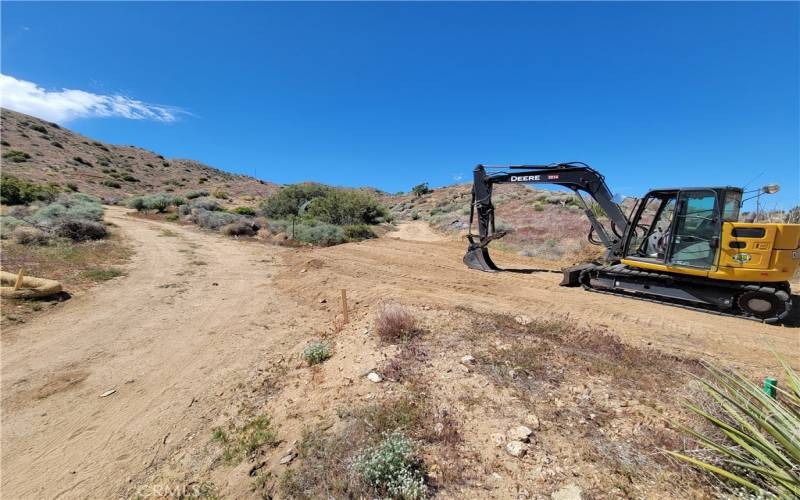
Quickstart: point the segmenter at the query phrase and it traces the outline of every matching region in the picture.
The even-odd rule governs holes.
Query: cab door
[[[673,223],[670,249],[667,262],[669,266],[683,267],[698,270],[705,270],[709,271],[716,266],[717,260],[721,219],[719,215],[719,205],[716,190],[691,190],[679,192],[677,209]]]

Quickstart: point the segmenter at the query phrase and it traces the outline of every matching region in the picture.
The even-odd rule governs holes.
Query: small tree
[[[429,188],[427,181],[426,183],[422,183],[417,185],[412,188],[412,192],[416,197],[420,197],[431,192]]]

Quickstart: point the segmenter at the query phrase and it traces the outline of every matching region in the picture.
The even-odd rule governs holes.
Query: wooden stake
[[[19,288],[22,286],[24,274],[25,272],[24,268],[20,268],[15,282],[14,289],[15,291],[20,289]]]
[[[349,323],[349,314],[347,302],[346,291],[347,290],[343,289],[341,291],[342,306],[343,322],[345,324]]]

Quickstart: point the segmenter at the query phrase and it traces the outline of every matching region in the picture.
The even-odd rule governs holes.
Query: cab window
[[[742,193],[737,191],[726,191],[724,199],[723,216],[723,220],[729,222],[737,222],[739,218],[739,212],[741,204]]]

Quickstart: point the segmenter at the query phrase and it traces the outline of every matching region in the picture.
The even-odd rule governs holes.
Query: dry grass
[[[417,333],[417,323],[415,317],[406,309],[397,303],[389,302],[379,304],[375,317],[374,324],[375,332],[383,342],[394,343],[410,338]]]

